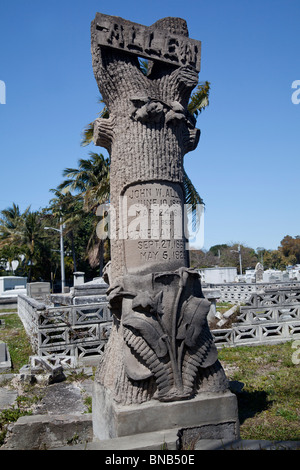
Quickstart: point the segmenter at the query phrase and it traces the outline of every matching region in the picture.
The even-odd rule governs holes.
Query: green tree
[[[8,273],[14,275],[15,273],[12,262],[16,260],[20,263],[21,263],[24,256],[22,249],[17,246],[7,244],[0,248],[0,269],[1,273],[0,275],[4,275]]]
[[[12,207],[1,211],[0,228],[0,247],[2,253],[6,253],[10,262],[12,257],[18,255],[19,259],[23,254],[23,273],[28,276],[28,281],[39,279],[47,274],[49,262],[45,264],[45,260],[49,260],[50,252],[44,231],[43,215],[39,212],[32,212],[29,207],[22,213],[17,205],[13,203]]]
[[[229,248],[227,244],[217,244],[219,245],[215,245],[211,247],[210,248],[209,250],[214,256],[218,256],[219,258],[219,254],[221,257],[221,254],[222,250],[227,249]]]
[[[12,261],[17,260],[21,260],[21,255],[23,254],[21,246],[21,226],[23,222],[23,219],[29,211],[28,207],[22,215],[19,206],[13,203],[13,205],[1,211],[0,226],[0,257],[2,261],[2,265],[8,263],[11,268]]]
[[[191,267],[197,268],[197,269],[210,267],[214,267],[218,265],[219,260],[218,256],[215,256],[213,252],[210,250],[191,250],[190,253],[190,263]]]
[[[83,203],[83,212],[96,215],[97,208],[102,204],[108,202],[110,189],[109,184],[109,158],[106,158],[101,154],[90,152],[90,158],[86,159],[80,159],[78,168],[68,168],[63,171],[63,176],[67,178],[58,186],[57,190],[66,194],[73,191]],[[95,216],[87,246],[87,255],[90,265],[94,268],[99,264],[100,275],[102,275],[104,260],[107,256],[108,243],[103,240],[100,240],[96,232],[98,221]]]
[[[73,195],[68,191],[64,193],[56,189],[51,189],[55,196],[55,197],[51,199],[49,207],[45,209],[45,217],[49,220],[49,224],[53,225],[57,228],[63,227],[63,236],[69,243],[72,254],[72,263],[68,263],[68,259],[65,259],[65,265],[70,267],[73,273],[77,271],[77,259],[75,245],[75,238],[76,232],[81,222],[84,212],[82,198],[77,195]]]
[[[44,237],[43,229],[40,216],[37,212],[28,212],[25,217],[21,226],[21,244],[24,248],[25,254],[27,258],[28,272],[28,279],[30,283],[32,277],[33,263],[37,261],[37,253],[41,248],[42,241]]]
[[[288,235],[287,235],[281,240],[279,248],[278,249],[282,255],[286,258],[287,264],[291,264],[291,265],[300,263],[300,236],[292,237]]]
[[[263,259],[263,264],[265,269],[285,269],[286,263],[283,254],[278,250],[267,250],[264,252]]]
[[[30,208],[29,206],[22,215],[19,206],[13,203],[13,205],[1,211],[0,226],[0,248],[4,246],[12,245],[19,245],[21,241],[21,228],[25,218],[29,212]]]
[[[80,159],[78,163],[78,168],[67,168],[63,171],[63,175],[66,179],[57,187],[58,191],[66,193],[74,191],[83,201],[83,207],[85,211],[95,211],[99,204],[103,203],[109,200],[109,194],[110,190],[109,185],[109,158],[106,158],[101,154],[90,152],[90,158],[86,159]]]
[[[206,81],[204,82],[200,82],[197,87],[195,91],[192,95],[189,102],[188,106],[188,110],[190,114],[197,118],[200,113],[209,105],[210,83],[211,82]]]
[[[248,268],[255,268],[258,261],[257,255],[254,249],[238,243],[234,243],[225,248],[221,252],[220,260],[218,265],[223,267],[230,266],[236,267],[239,274],[240,270],[240,263],[238,251],[238,247],[240,246],[242,263],[242,268],[243,272]]]

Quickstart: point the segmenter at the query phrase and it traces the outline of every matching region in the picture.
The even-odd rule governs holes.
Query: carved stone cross
[[[192,90],[198,83],[201,43],[188,37],[186,22],[179,18],[165,18],[148,27],[119,18],[97,13],[91,27],[93,68],[100,92],[109,112],[109,119],[96,119],[94,126],[94,142],[110,152],[111,219],[113,227],[111,239],[111,264],[109,298],[115,321],[111,335],[98,369],[97,380],[112,393],[114,400],[123,404],[139,403],[154,398],[164,401],[178,400],[192,397],[200,388],[223,389],[226,379],[217,358],[217,352],[206,319],[210,304],[203,296],[198,272],[190,270],[186,241],[184,211],[183,156],[197,147],[200,134],[187,107]],[[147,76],[141,71],[139,56],[149,60]]]

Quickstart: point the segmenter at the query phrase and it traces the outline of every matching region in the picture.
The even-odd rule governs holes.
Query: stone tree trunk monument
[[[100,92],[109,111],[109,119],[97,119],[94,124],[94,142],[108,150],[111,158],[110,183],[111,262],[108,294],[114,321],[109,341],[100,362],[95,380],[93,411],[94,432],[99,439],[174,427],[211,425],[237,438],[238,430],[235,396],[228,391],[227,379],[217,357],[217,352],[207,322],[210,303],[204,298],[198,273],[190,268],[186,244],[183,175],[183,156],[197,147],[200,133],[195,127],[195,121],[186,109],[193,88],[197,85],[200,62],[201,42],[189,38],[186,22],[179,18],[165,18],[148,27],[119,18],[97,13],[91,27],[93,69]],[[141,70],[139,57],[146,58],[148,62],[147,76]]]

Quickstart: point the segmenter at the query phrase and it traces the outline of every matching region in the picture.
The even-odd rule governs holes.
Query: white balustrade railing
[[[93,355],[101,355],[110,333],[112,322],[112,317],[107,302],[84,305],[74,305],[58,307],[51,307],[28,297],[20,295],[18,302],[18,313],[23,323],[25,329],[30,338],[33,349],[36,354],[43,356],[58,354],[66,356],[73,356],[81,358]]]

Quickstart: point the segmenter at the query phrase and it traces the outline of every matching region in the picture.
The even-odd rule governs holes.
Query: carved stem
[[[180,364],[181,360],[179,362],[179,353],[176,361],[176,334],[177,322],[179,310],[179,304],[181,296],[183,291],[184,285],[183,279],[181,277],[180,279],[180,285],[179,290],[176,297],[173,314],[172,323],[172,348],[174,352],[175,357],[174,372],[174,380],[177,387],[179,391],[183,391],[182,373]]]

